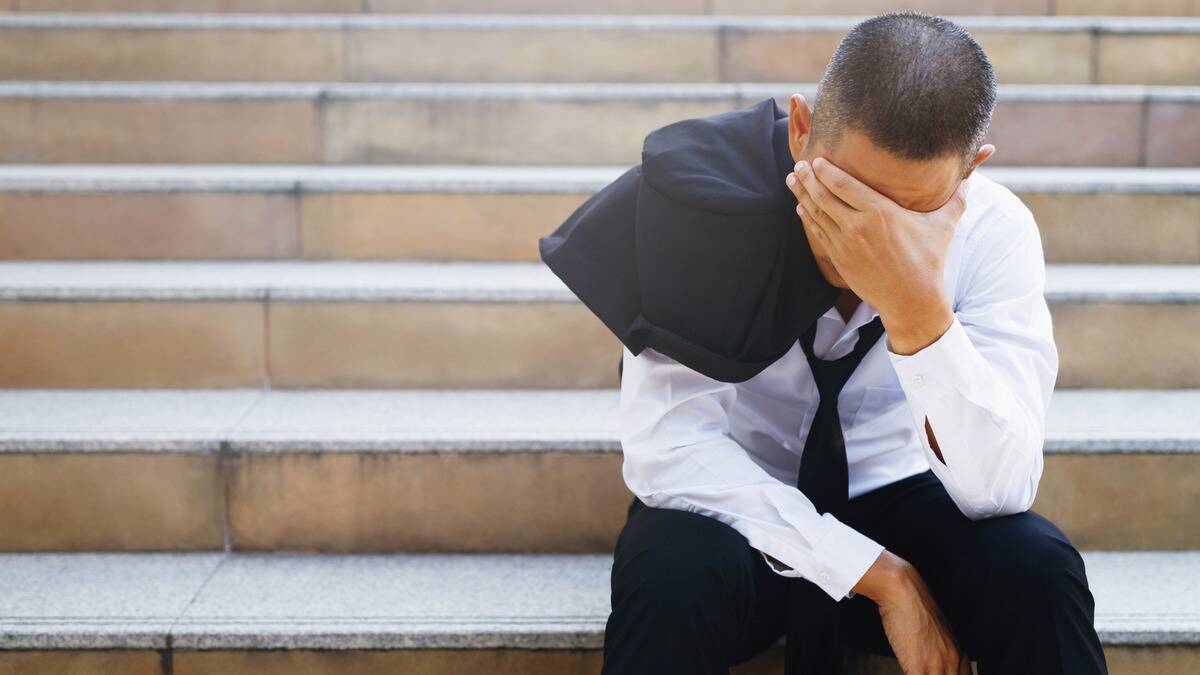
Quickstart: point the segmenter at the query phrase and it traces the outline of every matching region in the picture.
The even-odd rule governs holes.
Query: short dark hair
[[[885,13],[857,23],[840,41],[819,83],[812,120],[812,137],[830,148],[836,148],[846,128],[861,132],[877,145],[904,159],[923,160],[955,153],[963,157],[962,171],[965,175],[986,133],[996,101],[996,84],[992,65],[980,45],[965,29],[950,20],[915,11]]]

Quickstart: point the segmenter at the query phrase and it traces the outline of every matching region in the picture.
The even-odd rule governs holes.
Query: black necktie
[[[867,352],[877,341],[884,331],[880,316],[858,328],[858,339],[852,351],[841,358],[830,360],[819,359],[813,354],[816,320],[800,339],[820,395],[819,404],[806,440],[798,473],[797,486],[812,502],[819,513],[831,512],[837,517],[848,501],[848,474],[846,453],[837,406],[839,394],[852,373]],[[836,602],[815,583],[805,581],[792,584],[791,609],[786,645],[786,675],[832,675],[840,671],[843,644]]]
[[[858,329],[858,339],[851,352],[837,359],[825,360],[817,358],[812,351],[817,321],[801,337],[801,345],[805,353],[819,392],[819,404],[806,440],[798,474],[797,487],[812,501],[818,512],[838,512],[848,500],[848,473],[844,442],[838,411],[838,397],[846,382],[866,353],[884,332],[880,317],[876,317]]]

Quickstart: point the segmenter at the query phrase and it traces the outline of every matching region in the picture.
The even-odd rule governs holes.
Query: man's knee
[[[1014,610],[1026,607],[1035,612],[1044,612],[1047,605],[1079,602],[1092,603],[1082,556],[1067,536],[1049,520],[1033,511],[976,521],[977,544],[981,547],[974,563],[984,566],[986,577],[983,581],[993,594],[1010,599]],[[1018,602],[1022,598],[1029,602]]]
[[[657,614],[677,614],[695,611],[702,606],[739,598],[749,590],[748,585],[752,583],[754,551],[743,536],[729,525],[701,514],[679,510],[643,507],[625,527],[636,528],[635,536],[626,538],[616,552],[613,571],[613,603],[634,601]],[[735,611],[732,607],[723,610]]]

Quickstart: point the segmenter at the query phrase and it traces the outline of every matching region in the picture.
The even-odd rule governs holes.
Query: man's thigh
[[[630,505],[627,519],[616,543],[611,581],[613,607],[623,602],[641,603],[670,623],[670,614],[693,615],[701,611],[711,618],[720,642],[716,647],[729,665],[737,665],[767,649],[783,635],[787,624],[788,579],[771,571],[760,553],[751,547],[743,535],[730,526],[712,517],[682,510],[647,506],[635,498]],[[663,622],[647,622],[656,626]]]

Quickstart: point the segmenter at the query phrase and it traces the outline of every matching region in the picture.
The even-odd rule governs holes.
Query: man
[[[619,416],[624,480],[635,495],[613,556],[612,609],[605,630],[603,674],[726,673],[787,635],[789,674],[805,672],[790,650],[842,637],[858,648],[895,655],[905,673],[962,675],[974,660],[981,675],[1106,674],[1082,557],[1064,533],[1031,508],[1042,471],[1045,416],[1059,365],[1044,294],[1045,269],[1039,231],[1030,212],[1009,190],[974,172],[996,149],[982,143],[995,101],[995,79],[985,54],[968,33],[949,21],[910,11],[878,16],[856,25],[840,43],[820,82],[814,109],[800,94],[790,98],[785,134],[794,168],[775,177],[787,183],[820,274],[841,292],[836,301],[784,355],[745,381],[730,382],[703,374],[652,348],[623,351]],[[843,506],[819,511],[813,500],[839,468],[827,449],[836,443],[841,459]],[[788,629],[806,616],[818,617],[821,602],[835,603],[839,633]],[[851,375],[829,389],[815,375],[831,362],[848,363]],[[796,489],[809,458],[826,463],[809,489]]]

